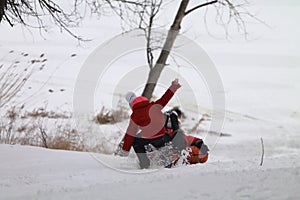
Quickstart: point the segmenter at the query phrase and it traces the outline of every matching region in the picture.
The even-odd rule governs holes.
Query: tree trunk
[[[0,22],[1,22],[4,15],[4,10],[6,6],[6,0],[0,0]]]
[[[151,99],[153,93],[158,80],[162,71],[165,66],[171,50],[181,27],[181,23],[185,15],[185,12],[189,3],[189,0],[182,0],[174,21],[170,28],[162,50],[156,63],[152,69],[150,69],[147,82],[143,92],[142,96],[148,97],[146,98]]]

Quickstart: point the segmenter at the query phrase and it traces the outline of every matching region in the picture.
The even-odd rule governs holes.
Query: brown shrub
[[[103,124],[112,124],[120,122],[129,117],[128,110],[129,109],[123,106],[119,106],[115,109],[109,110],[104,107],[103,106],[99,113],[95,116],[94,120],[96,123]]]
[[[71,114],[66,112],[62,112],[62,113],[52,111],[48,111],[44,108],[36,108],[38,109],[34,109],[31,111],[26,111],[26,113],[21,117],[24,118],[29,117],[36,118],[40,117],[45,118],[60,119],[58,118],[65,119],[71,118]]]

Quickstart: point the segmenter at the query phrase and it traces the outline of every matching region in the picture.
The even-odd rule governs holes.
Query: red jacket
[[[166,131],[164,125],[164,116],[161,111],[166,105],[172,97],[176,89],[171,86],[168,89],[160,99],[154,102],[150,102],[144,97],[138,97],[133,101],[132,105],[132,109],[133,113],[132,113],[130,118],[130,122],[125,135],[123,147],[122,147],[124,151],[129,151],[133,143],[135,136],[140,128],[141,132],[141,138],[152,139],[163,136]]]

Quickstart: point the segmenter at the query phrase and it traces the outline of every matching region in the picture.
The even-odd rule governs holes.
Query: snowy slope
[[[185,199],[300,199],[300,195],[298,191],[300,184],[299,175],[300,171],[299,152],[276,156],[268,156],[263,166],[259,166],[259,160],[212,160],[205,165],[183,166],[171,169],[145,170],[137,170],[134,165],[130,166],[123,160],[116,157],[105,158],[106,155],[49,150],[31,147],[0,145],[0,158],[1,162],[0,171],[0,199],[6,200],[11,199],[109,199],[117,200],[122,199],[172,199],[176,200]],[[127,173],[114,170],[103,165],[98,160],[110,159],[110,162],[116,165],[123,162],[123,168],[131,173]]]

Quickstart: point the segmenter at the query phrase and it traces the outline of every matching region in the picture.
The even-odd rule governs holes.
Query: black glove
[[[199,148],[202,154],[207,154],[209,150],[208,146],[205,144],[204,144],[203,140],[199,139],[201,140],[196,141],[195,146]]]
[[[179,130],[174,131],[174,136],[172,140],[172,143],[176,150],[180,151],[186,147],[186,142],[184,138],[184,134],[182,130],[181,129],[177,129]]]

